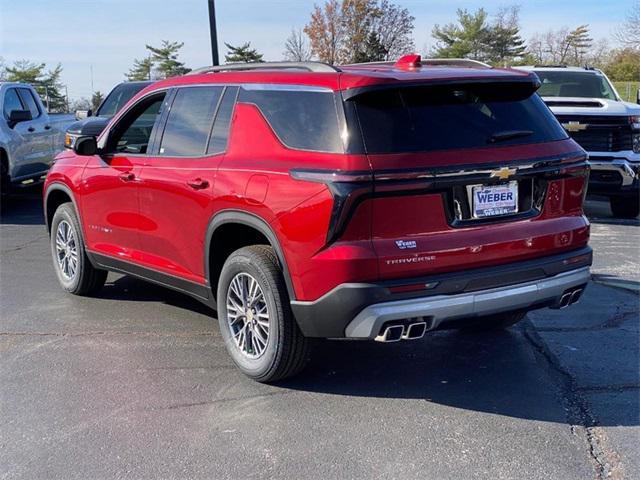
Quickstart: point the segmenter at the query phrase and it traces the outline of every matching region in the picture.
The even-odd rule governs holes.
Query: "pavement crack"
[[[584,429],[589,456],[594,466],[597,480],[612,479],[616,480],[624,478],[624,474],[620,460],[620,455],[610,447],[605,430],[599,426],[596,417],[592,412],[587,401],[581,394],[586,389],[581,389],[568,371],[562,367],[558,359],[547,346],[532,324],[527,321],[524,325],[524,335],[532,345],[536,352],[544,359],[553,375],[557,379],[563,401],[566,403],[567,420],[571,428],[572,434],[576,434],[578,425]]]
[[[244,401],[260,399],[276,396],[282,396],[295,393],[291,391],[285,391],[283,392],[276,392],[259,394],[247,396],[222,398],[213,400],[209,400],[198,402],[181,403],[160,407],[144,409],[146,411],[153,411],[172,410],[202,406],[211,405],[236,401]]]
[[[0,254],[12,253],[18,251],[19,251],[47,237],[43,235],[40,236],[35,238],[24,242],[16,246],[6,249],[4,249],[0,250]]]

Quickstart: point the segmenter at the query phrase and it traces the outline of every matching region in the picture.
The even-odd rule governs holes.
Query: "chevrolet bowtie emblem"
[[[576,121],[570,121],[566,123],[562,123],[562,126],[569,132],[576,132],[584,130],[587,128],[587,124],[581,124],[580,122]]]
[[[511,176],[516,173],[517,169],[513,168],[514,169],[507,167],[503,167],[499,169],[492,171],[490,177],[493,178],[498,178],[502,180],[506,180],[507,179]]]

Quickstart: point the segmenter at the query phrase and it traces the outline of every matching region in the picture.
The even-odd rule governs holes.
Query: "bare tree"
[[[312,56],[311,49],[305,36],[303,31],[299,29],[292,29],[290,36],[285,40],[285,50],[283,54],[285,59],[291,61],[298,61],[298,62],[311,60]]]
[[[336,0],[328,0],[322,9],[316,5],[311,15],[310,22],[304,27],[304,31],[308,36],[310,40],[312,52],[315,55],[322,61],[332,64],[342,61],[339,57],[342,44],[344,37],[344,27],[341,15],[341,4]]]
[[[625,21],[614,34],[615,38],[621,43],[626,46],[637,49],[640,49],[640,0],[636,0],[627,14]]]
[[[379,13],[373,20],[371,28],[378,38],[381,46],[386,52],[385,60],[393,60],[404,54],[411,53],[415,48],[412,34],[414,27],[413,23],[415,19],[409,12],[408,9],[392,4],[387,0],[381,0],[377,8]]]

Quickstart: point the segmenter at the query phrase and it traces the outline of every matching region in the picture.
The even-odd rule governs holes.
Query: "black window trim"
[[[30,95],[35,105],[38,112],[38,115],[34,117],[32,115],[32,120],[42,117],[42,111],[40,107],[39,103],[35,97],[32,90],[27,87],[16,87],[17,93],[22,103],[25,107],[29,107],[26,101],[26,99],[22,96],[27,94]],[[20,91],[23,90],[28,92],[24,94]]]
[[[225,85],[215,110],[211,127],[206,143],[205,150],[205,157],[212,157],[226,154],[228,147],[230,134],[231,134],[232,121],[238,99],[240,88],[234,85]],[[231,113],[229,121],[229,127],[227,131],[227,140],[223,150],[219,152],[209,152],[209,148],[211,140],[221,106],[227,91],[229,88],[235,88],[235,94],[233,98]]]

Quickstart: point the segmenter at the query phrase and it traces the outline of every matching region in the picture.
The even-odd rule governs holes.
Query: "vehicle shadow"
[[[434,332],[417,341],[388,344],[367,342],[324,341],[316,345],[311,363],[301,375],[280,383],[280,387],[300,391],[355,397],[399,398],[420,400],[465,410],[493,413],[498,415],[556,423],[575,423],[577,419],[569,418],[559,398],[574,394],[561,391],[566,387],[562,376],[554,382],[549,379],[557,377],[557,371],[526,337],[523,326],[519,325],[508,330],[488,333],[468,333],[457,331]],[[635,402],[635,406],[612,411],[600,424],[634,426],[640,424],[640,402]],[[601,358],[603,368],[614,368],[604,351]],[[383,411],[374,415],[384,415]]]
[[[0,225],[44,225],[44,220],[42,202],[42,186],[38,185],[33,187],[24,188],[17,192],[9,194],[0,211]]]

